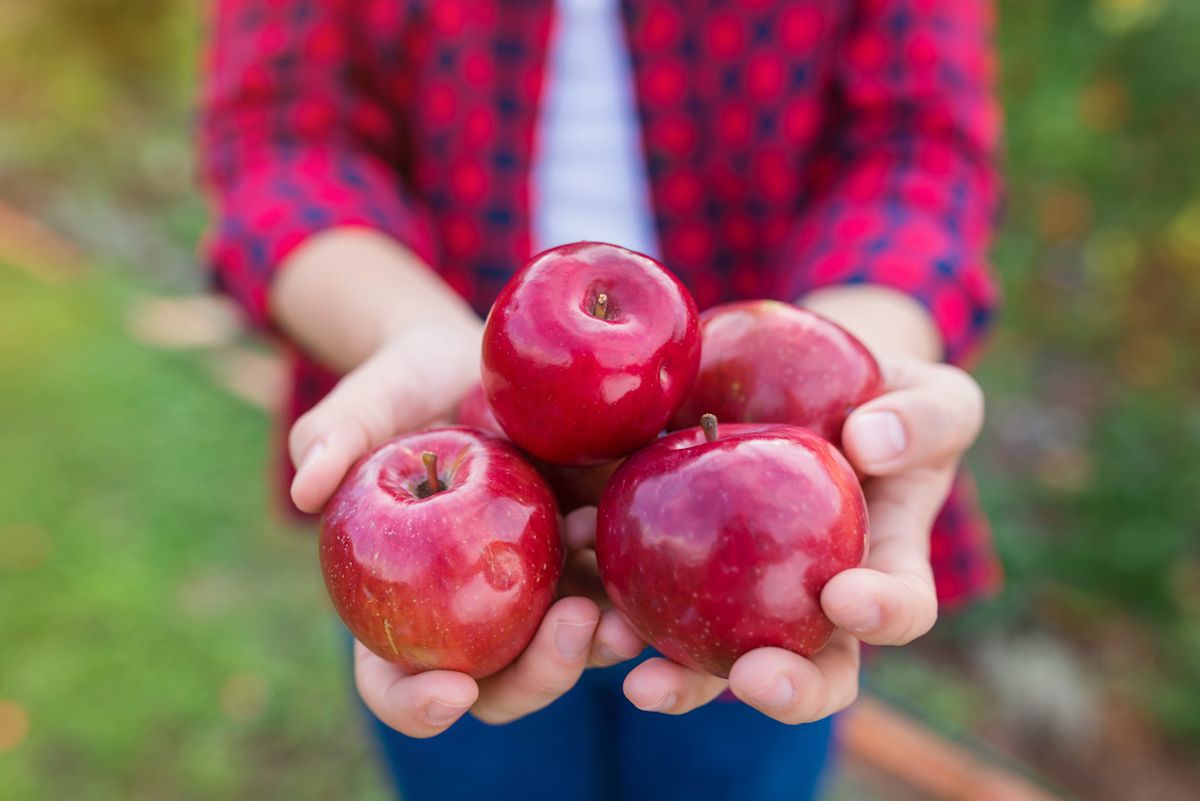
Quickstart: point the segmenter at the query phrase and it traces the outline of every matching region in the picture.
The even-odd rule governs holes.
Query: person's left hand
[[[937,602],[928,555],[931,526],[950,488],[961,457],[977,436],[983,420],[983,395],[974,380],[957,368],[913,359],[882,359],[886,393],[858,408],[847,420],[843,430],[843,448],[852,465],[863,475],[870,522],[869,554],[865,566],[844,571],[829,581],[820,596],[823,610],[840,629],[825,648],[809,659],[779,648],[760,648],[745,654],[735,662],[727,681],[691,670],[664,658],[651,658],[631,670],[624,683],[626,697],[640,709],[679,715],[711,701],[727,687],[742,701],[779,721],[794,724],[818,720],[849,706],[858,695],[859,641],[880,645],[903,645],[928,632],[937,618]]]

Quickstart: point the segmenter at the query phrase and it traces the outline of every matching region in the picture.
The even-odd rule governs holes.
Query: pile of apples
[[[481,383],[459,407],[459,424],[400,436],[375,449],[352,469],[324,512],[320,544],[321,567],[334,607],[353,634],[372,651],[412,672],[446,668],[482,678],[507,666],[526,648],[554,597],[566,562],[558,514],[597,503],[596,558],[606,594],[646,642],[682,665],[725,677],[738,656],[756,647],[777,646],[808,656],[825,646],[835,628],[820,609],[820,591],[834,574],[862,564],[869,529],[859,478],[837,448],[846,414],[883,390],[878,365],[863,345],[841,327],[815,314],[775,301],[738,302],[699,313],[688,291],[661,264],[646,256],[608,244],[579,243],[548,250],[524,265],[502,291],[485,323]]]

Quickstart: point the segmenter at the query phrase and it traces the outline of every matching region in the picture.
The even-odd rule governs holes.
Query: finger
[[[860,654],[859,643],[845,632],[838,632],[826,647],[809,659],[779,648],[760,648],[745,654],[734,663],[728,684],[736,697],[772,718],[788,724],[798,724],[819,720],[849,706],[857,698]]]
[[[591,649],[593,637],[600,618],[600,612],[596,604],[585,598],[572,597],[559,600],[550,608],[533,639],[516,661],[499,673],[480,682],[480,698],[471,710],[475,716],[488,723],[504,723],[522,717],[546,706],[573,687],[585,668]]]
[[[821,598],[823,610],[834,623],[865,642],[880,645],[899,645],[907,643],[929,631],[937,620],[937,597],[929,560],[929,536],[934,517],[943,501],[951,479],[948,471],[919,471],[911,474],[872,480],[865,487],[871,524],[870,550],[864,567],[844,571],[834,576],[823,588]]]
[[[637,657],[647,647],[642,639],[617,610],[609,609],[602,612],[596,631],[589,661],[590,667],[604,667]]]
[[[642,662],[627,675],[623,685],[624,693],[628,700],[641,710],[674,715],[683,714],[711,702],[728,686],[726,680],[690,669],[662,657],[655,657]]]
[[[382,393],[387,393],[379,384],[378,372],[369,363],[342,380],[326,398],[296,422],[289,435],[289,449],[297,470],[291,489],[292,501],[303,511],[318,512],[336,489],[351,466],[373,447],[383,442],[398,430],[395,408]]]
[[[602,609],[610,608],[611,604],[608,599],[600,576],[595,552],[590,549],[568,551],[565,568],[557,589],[558,597],[580,596],[593,600]]]
[[[319,512],[354,463],[375,446],[400,433],[425,426],[442,417],[470,385],[459,386],[450,376],[460,373],[445,367],[461,360],[466,345],[459,333],[419,326],[376,353],[343,378],[329,395],[296,422],[289,435],[289,452],[297,470],[291,490],[294,503],[303,511]]]
[[[314,409],[310,425],[316,432],[312,444],[305,449],[290,488],[290,494],[294,504],[302,511],[315,514],[320,512],[339,485],[352,465],[373,446],[371,437],[354,418],[340,417],[335,409]]]
[[[573,510],[565,516],[565,538],[567,546],[573,549],[594,548],[597,513],[597,508],[593,506],[586,506]]]
[[[953,465],[976,438],[982,424],[984,407],[982,391],[969,375],[955,367],[912,361],[903,361],[889,367],[888,392],[857,408],[848,418],[843,429],[843,448],[851,463],[863,473],[876,476],[891,475],[920,467]]]
[[[449,671],[431,671],[410,676],[396,665],[377,656],[360,643],[355,642],[355,683],[364,704],[385,724],[409,737],[426,738],[439,734],[461,717],[477,699],[479,691],[475,681],[465,674]]]

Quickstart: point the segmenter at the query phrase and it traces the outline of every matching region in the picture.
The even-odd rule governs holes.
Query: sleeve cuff
[[[398,240],[428,262],[434,261],[429,223],[404,197],[394,172],[369,155],[344,153],[331,149],[309,149],[283,155],[246,171],[220,196],[218,224],[205,251],[214,286],[234,299],[243,308],[253,326],[269,329],[268,287],[275,272],[293,250],[312,235],[334,227],[364,227],[380,231]]]
[[[923,216],[908,221],[884,234],[868,232],[869,225],[856,232],[854,219],[842,219],[824,226],[818,219],[804,223],[789,251],[789,261],[780,295],[791,303],[816,289],[841,285],[868,284],[892,288],[913,298],[927,310],[943,338],[946,362],[960,364],[970,360],[986,336],[999,300],[999,291],[984,260],[965,254],[962,246],[941,224]]]

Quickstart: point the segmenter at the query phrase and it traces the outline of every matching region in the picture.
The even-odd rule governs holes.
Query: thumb
[[[289,435],[289,449],[296,472],[291,488],[291,497],[296,506],[305,512],[316,513],[320,511],[356,460],[384,441],[398,429],[395,409],[380,394],[375,371],[369,361],[344,378],[331,393],[295,423]]]
[[[343,378],[331,393],[296,422],[289,435],[289,451],[297,472],[290,491],[296,507],[308,512],[319,512],[354,463],[379,444],[396,435],[432,424],[452,409],[478,377],[478,336],[439,328],[417,327],[382,348]]]
[[[976,438],[983,421],[983,396],[978,386],[970,376],[955,367],[912,361],[894,366],[888,378],[889,391],[856,409],[847,420],[843,429],[843,447],[851,463],[864,474],[876,476],[893,475],[917,468],[944,467],[954,464]]]

